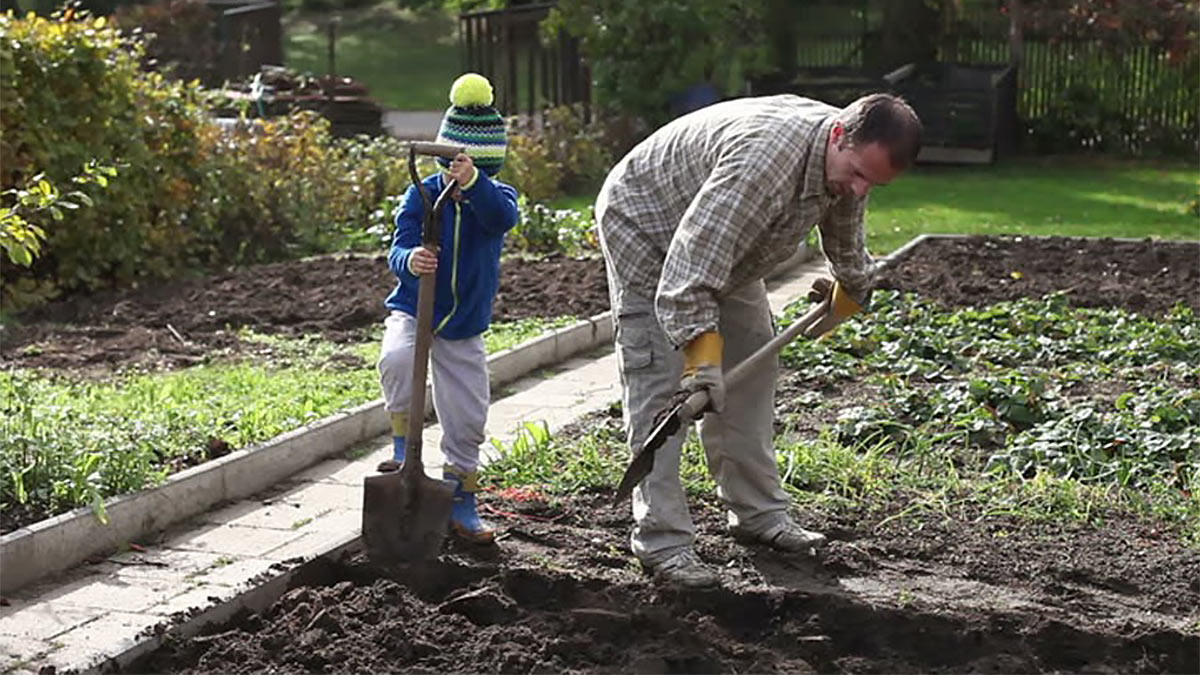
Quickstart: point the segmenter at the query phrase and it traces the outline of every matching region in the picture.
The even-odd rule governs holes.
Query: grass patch
[[[335,67],[338,75],[351,76],[368,86],[371,96],[387,108],[406,110],[441,110],[447,108],[450,85],[461,72],[456,16],[440,9],[417,12],[385,5],[368,8],[325,13],[292,12],[284,18],[284,49],[286,65],[298,71],[322,75],[328,73],[328,25],[333,16],[341,16],[335,47]]]
[[[1187,208],[1197,189],[1197,167],[1193,165],[1098,158],[1019,158],[987,166],[918,166],[891,184],[872,190],[867,218],[868,244],[877,256],[893,251],[922,233],[1044,236],[1068,236],[1188,239],[1200,239],[1200,219]],[[548,205],[555,209],[572,209],[589,215],[598,189],[549,200]]]
[[[1200,220],[1186,210],[1186,201],[1196,190],[1196,165],[1109,160],[1102,158],[1032,158],[1005,161],[991,166],[919,166],[889,185],[872,190],[867,220],[870,247],[875,254],[889,253],[921,233],[1058,236],[1200,238]]]
[[[239,361],[208,364],[169,373],[125,373],[100,381],[25,370],[0,371],[0,403],[4,409],[4,431],[0,454],[0,511],[16,507],[50,515],[88,504],[102,514],[104,499],[158,484],[172,472],[264,441],[340,411],[380,398],[376,364],[381,328],[369,343],[345,346],[314,339],[290,339],[246,333],[242,337],[254,345],[250,353]],[[572,322],[572,316],[548,320],[532,319],[494,325],[483,337],[489,353],[512,347],[551,328]]]

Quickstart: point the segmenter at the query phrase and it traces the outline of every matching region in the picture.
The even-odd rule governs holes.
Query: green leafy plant
[[[597,252],[599,248],[598,234],[591,216],[574,209],[554,209],[540,203],[532,203],[522,195],[518,198],[520,220],[510,233],[507,241],[510,248],[529,253],[554,253],[559,252],[574,256]]]
[[[509,120],[510,131],[508,154],[503,176],[517,188],[520,193],[535,201],[543,201],[566,194],[592,189],[601,182],[612,164],[615,153],[625,141],[620,132],[622,118],[587,121],[583,109],[578,106],[560,106],[546,110],[540,122],[515,118]]]
[[[11,262],[28,268],[40,253],[42,244],[46,237],[45,229],[36,223],[47,217],[63,222],[66,212],[93,205],[92,198],[83,190],[73,190],[64,194],[55,186],[46,180],[43,173],[32,177],[26,187],[6,190],[1,196],[10,205],[0,206],[0,245]],[[117,175],[114,167],[101,167],[90,161],[82,174],[71,178],[72,182],[82,186],[94,182],[106,188],[109,177]]]
[[[144,40],[116,30],[105,21],[71,9],[48,17],[0,15],[0,187],[6,198],[5,247],[20,259],[28,251],[33,264],[7,266],[0,271],[5,309],[17,310],[60,295],[163,278],[215,266],[272,260],[353,246],[378,246],[377,233],[391,200],[408,186],[399,142],[389,138],[332,139],[329,122],[312,112],[295,112],[282,118],[248,121],[223,130],[206,111],[211,94],[196,84],[172,80],[143,68]],[[119,174],[88,174],[108,181],[104,192],[92,195],[94,203],[47,228],[45,220],[30,220],[32,214],[50,217],[80,200],[57,195],[58,187],[75,179],[80,166],[119,167]],[[40,229],[18,228],[17,218]]]
[[[911,456],[925,448],[956,447],[955,461],[1027,480],[1047,475],[1093,483],[1108,483],[1144,490],[1162,484],[1190,494],[1200,461],[1200,394],[1192,384],[1200,374],[1200,317],[1181,304],[1160,321],[1118,310],[1072,309],[1059,296],[995,304],[987,308],[946,311],[915,297],[881,291],[873,300],[872,317],[843,324],[830,339],[795,344],[784,351],[783,361],[802,375],[835,369],[834,381],[872,381],[877,403],[846,408],[835,425],[836,440],[843,445],[880,445]],[[1089,386],[1103,385],[1104,396],[1085,395]]]

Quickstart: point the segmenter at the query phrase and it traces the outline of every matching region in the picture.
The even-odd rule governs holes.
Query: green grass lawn
[[[869,246],[874,254],[889,253],[921,233],[996,234],[1180,238],[1200,240],[1200,217],[1186,213],[1185,200],[1196,197],[1200,168],[1194,165],[1075,157],[1069,158],[1023,158],[986,166],[918,166],[890,185],[873,189],[867,217]],[[554,199],[552,207],[590,210],[595,198],[594,192]]]
[[[919,166],[890,185],[873,190],[868,213],[869,245],[875,254],[890,252],[921,233],[953,233],[1182,238],[1200,239],[1200,218],[1185,211],[1185,199],[1195,196],[1200,170],[1194,165],[1115,161],[1102,158],[1024,159],[977,167]]]
[[[437,11],[416,12],[381,5],[365,9],[318,13],[292,12],[284,18],[284,45],[286,65],[298,71],[322,75],[328,73],[328,24],[336,16],[342,17],[337,32],[335,59],[337,74],[352,76],[369,87],[371,95],[385,107],[404,110],[439,110],[447,107],[450,86],[461,71],[461,56],[457,36],[457,21],[453,14]]]

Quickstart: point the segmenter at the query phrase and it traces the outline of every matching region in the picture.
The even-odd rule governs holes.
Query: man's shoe
[[[782,523],[761,533],[750,533],[735,529],[733,533],[736,540],[748,543],[764,544],[780,551],[789,553],[810,552],[820,548],[828,542],[826,536],[818,532],[806,530],[788,518]]]
[[[720,579],[716,571],[700,559],[693,549],[687,548],[656,565],[652,565],[653,577],[658,583],[684,588],[704,588],[716,586],[720,583]]]

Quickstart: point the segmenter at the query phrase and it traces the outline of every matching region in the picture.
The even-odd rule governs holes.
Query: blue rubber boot
[[[444,465],[443,479],[454,481],[456,488],[453,499],[450,527],[452,532],[461,539],[470,543],[484,545],[493,543],[495,535],[494,528],[479,517],[477,510],[476,494],[478,490],[478,472],[467,472],[453,465]]]
[[[405,462],[406,452],[406,439],[408,416],[404,413],[391,413],[391,419],[393,434],[393,459],[382,461],[377,467],[377,471],[384,473],[399,471]]]

